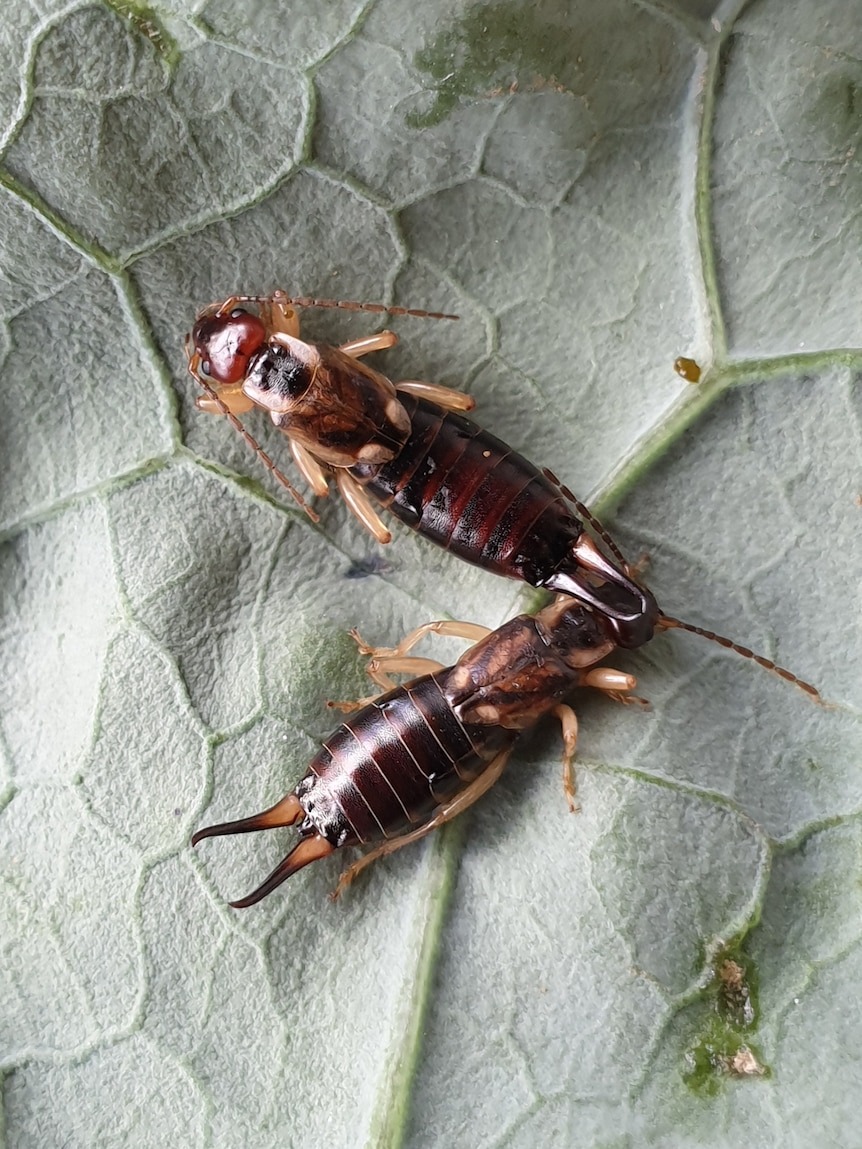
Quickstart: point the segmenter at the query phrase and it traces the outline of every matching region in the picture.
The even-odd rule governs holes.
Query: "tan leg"
[[[361,636],[355,627],[349,633],[359,648],[359,653],[364,655],[371,654],[375,655],[365,670],[376,685],[380,686],[384,694],[400,685],[388,676],[394,673],[406,673],[416,677],[444,669],[443,664],[435,660],[422,658],[402,658],[394,648],[377,651],[370,647]],[[381,696],[379,692],[359,700],[337,701],[327,701],[327,707],[349,713],[368,705]],[[424,633],[425,629],[435,624],[426,624],[426,628],[417,628]]]
[[[440,620],[420,625],[407,634],[395,648],[375,648],[366,643],[355,629],[349,633],[358,646],[360,654],[371,656],[376,661],[400,658],[408,653],[422,638],[431,633],[464,639],[474,643],[481,640],[491,633],[490,628],[478,624],[455,620]]]
[[[327,700],[325,704],[328,709],[332,709],[342,713],[348,714],[364,708],[380,697],[380,692],[362,699],[350,700]]]
[[[482,774],[463,791],[446,805],[439,808],[425,825],[398,838],[385,842],[351,865],[341,876],[332,898],[337,899],[363,869],[376,859],[390,855],[405,846],[419,840],[463,812],[489,790],[499,778],[511,752],[511,748],[507,748],[494,758]]]
[[[400,685],[391,678],[391,674],[405,674],[416,677],[444,669],[444,664],[430,658],[418,657],[406,657],[410,650],[427,634],[434,633],[467,639],[472,642],[478,641],[490,633],[490,629],[480,625],[452,620],[441,620],[421,625],[409,633],[396,648],[373,648],[363,638],[355,627],[349,633],[357,644],[360,654],[372,656],[365,672],[386,693]],[[327,702],[327,706],[345,712],[351,712],[371,703],[381,695],[377,694],[360,700],[340,702]]]
[[[373,659],[369,662],[366,671],[369,677],[386,691],[394,689],[399,685],[389,676],[393,674],[406,675],[415,678],[444,669],[444,664],[430,658],[416,657],[392,657],[394,658]]]
[[[236,384],[217,388],[217,395],[232,414],[239,415],[245,413],[254,408],[255,403],[242,392],[242,384]],[[213,414],[221,414],[225,413],[215,400],[208,396],[204,395],[195,398],[195,407],[202,412]]]
[[[362,488],[342,467],[336,470],[336,479],[340,494],[350,510],[363,526],[382,544],[388,544],[391,540],[391,534],[376,514],[368,497]]]
[[[642,552],[638,559],[632,563],[626,562],[626,571],[633,579],[638,580],[647,570],[651,563],[651,555],[647,552]]]
[[[291,454],[301,474],[316,495],[320,497],[326,497],[329,493],[329,485],[327,476],[317,459],[305,448],[294,440],[290,438],[289,443]]]
[[[228,313],[241,303],[249,301],[248,297],[233,295],[221,301],[215,301],[203,309],[198,313],[198,317],[208,314],[222,315]]]
[[[471,396],[440,385],[421,381],[410,380],[397,383],[396,390],[405,392],[429,401],[447,410],[458,411],[469,411],[475,408],[475,401]]]
[[[380,350],[384,350],[393,346],[398,343],[398,337],[393,331],[385,330],[375,334],[360,338],[340,345],[339,350],[348,355],[357,359],[369,353]]]
[[[561,704],[552,712],[561,720],[564,745],[562,756],[563,770],[563,783],[569,811],[575,813],[579,808],[575,800],[576,790],[574,772],[574,761],[578,732],[578,719],[572,708],[565,704]]]
[[[638,704],[644,706],[650,705],[647,700],[634,696],[629,693],[637,687],[637,680],[634,676],[608,667],[598,667],[581,673],[578,680],[578,685],[585,686],[601,690],[614,700],[624,704]]]
[[[338,701],[327,701],[327,707],[346,713],[351,713],[372,703],[384,693],[397,689],[400,684],[390,677],[391,674],[406,674],[413,678],[443,670],[445,666],[436,660],[415,657],[409,658],[385,660],[372,660],[365,670],[375,684],[381,688],[380,692],[358,700]]]
[[[290,335],[295,338],[299,338],[300,329],[299,316],[295,309],[288,303],[286,294],[280,290],[276,290],[268,301],[261,301],[261,316],[269,331]]]

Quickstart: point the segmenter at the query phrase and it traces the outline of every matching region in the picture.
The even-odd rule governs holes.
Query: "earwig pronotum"
[[[335,891],[335,897],[371,862],[421,838],[470,806],[497,782],[518,735],[552,712],[560,718],[564,735],[563,782],[570,809],[575,810],[573,765],[578,729],[576,714],[562,699],[576,686],[594,687],[621,701],[634,701],[635,677],[597,664],[618,646],[612,620],[561,594],[536,615],[521,615],[493,631],[474,624],[444,621],[418,626],[396,648],[372,650],[353,632],[362,652],[373,656],[368,673],[388,693],[356,704],[335,704],[348,711],[357,709],[324,743],[296,788],[268,810],[250,817],[201,829],[192,838],[193,846],[203,838],[299,824],[300,841],[255,891],[230,905],[240,909],[256,903],[302,867],[344,846],[375,845],[374,849],[345,870]],[[418,641],[430,632],[476,641],[452,667],[409,655]],[[730,643],[732,647],[819,698],[816,690],[769,661]],[[390,674],[422,675],[397,687]]]
[[[295,305],[338,306],[382,312],[383,305],[296,299],[277,293],[269,297],[235,296],[202,310],[186,343],[190,372],[207,394],[196,402],[203,411],[226,414],[276,477],[312,515],[299,494],[240,423],[237,416],[257,406],[269,411],[274,424],[288,436],[293,460],[316,495],[327,495],[331,475],[353,515],[383,544],[392,538],[371,505],[369,495],[411,528],[470,563],[576,599],[602,612],[614,627],[617,645],[634,648],[651,638],[660,613],[653,596],[638,583],[615,546],[568,489],[462,414],[475,406],[473,398],[439,385],[413,380],[395,383],[358,361],[363,355],[395,345],[398,336],[388,330],[335,347],[301,341]],[[590,521],[615,554],[619,565],[605,557],[572,508]],[[391,307],[394,313],[436,318],[455,318],[436,313]],[[260,314],[253,314],[239,304],[257,303]]]

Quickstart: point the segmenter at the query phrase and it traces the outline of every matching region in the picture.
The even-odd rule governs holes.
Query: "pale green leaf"
[[[10,5],[0,28],[0,335],[4,412],[0,425],[0,1133],[11,1146],[397,1147],[852,1146],[858,1142],[862,759],[860,650],[862,275],[860,261],[862,29],[853,0],[722,5],[599,0],[408,5],[404,0],[66,5]],[[611,660],[634,673],[651,709],[578,697],[580,815],[566,812],[553,722],[523,740],[495,792],[444,832],[377,865],[334,905],[335,862],[311,866],[257,908],[235,913],[225,903],[255,886],[288,848],[285,832],[188,845],[195,827],[258,810],[291,789],[335,719],[324,703],[368,691],[347,628],[388,645],[417,623],[445,615],[496,625],[537,600],[525,589],[461,565],[400,528],[385,552],[331,499],[316,527],[282,493],[226,422],[197,412],[181,344],[197,308],[230,292],[274,289],[458,312],[459,324],[399,320],[400,346],[377,360],[392,378],[426,378],[471,390],[483,425],[556,473],[603,513],[669,613],[732,636],[819,685],[829,707],[717,646],[674,632]],[[307,312],[307,336],[340,342],[374,327],[367,315]],[[286,468],[286,442],[254,414],[248,426]],[[679,354],[702,364],[697,385],[673,373]]]

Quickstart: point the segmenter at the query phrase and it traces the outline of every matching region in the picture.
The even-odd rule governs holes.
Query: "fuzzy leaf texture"
[[[858,1144],[862,875],[860,304],[862,26],[853,0],[761,0],[747,5],[599,0],[481,3],[372,0],[64,4],[10,5],[0,29],[0,363],[0,1070],[6,1147],[398,1147],[801,1146]],[[224,420],[197,412],[181,344],[198,308],[235,291],[305,293],[458,312],[460,323],[399,319],[400,346],[374,360],[393,379],[425,378],[471,391],[480,422],[592,501],[670,613],[737,638],[817,684],[830,707],[714,645],[674,632],[610,661],[636,674],[650,710],[579,695],[579,815],[566,812],[554,721],[522,740],[496,789],[456,824],[372,867],[337,905],[328,900],[339,866],[316,863],[251,911],[229,910],[286,852],[289,830],[188,846],[194,828],[259,810],[291,789],[335,718],[324,702],[368,693],[349,627],[386,646],[423,620],[449,616],[495,625],[537,602],[524,588],[462,565],[401,528],[384,551],[330,498],[317,528],[290,503]],[[337,343],[375,329],[373,316],[307,311],[307,336]],[[255,412],[245,421],[288,470],[286,442]],[[677,355],[701,364],[698,384],[673,372]],[[429,643],[424,653],[454,659],[459,644]]]

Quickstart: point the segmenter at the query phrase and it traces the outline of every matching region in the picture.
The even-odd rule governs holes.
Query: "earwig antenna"
[[[544,467],[543,473],[553,484],[559,488],[562,495],[572,503],[580,514],[590,525],[598,536],[608,547],[625,570],[632,570],[630,565],[611,536],[585,504],[580,501],[567,486],[563,485],[553,472]]]
[[[702,637],[736,653],[798,687],[822,705],[826,705],[816,687],[800,678],[785,668],[724,636],[709,630],[663,614],[656,620],[656,629],[681,629]],[[545,468],[543,473],[575,507],[580,515],[588,522],[598,536],[608,547],[626,571],[631,572],[632,568],[613,539],[593,514],[549,469]]]
[[[238,295],[230,297],[231,306],[237,302],[247,302],[265,304],[275,301],[300,307],[339,309],[443,320],[457,321],[460,317],[457,315],[383,304],[341,300],[321,299],[306,297],[290,297],[280,293],[268,296]]]
[[[825,705],[822,697],[817,688],[803,680],[785,668],[741,645],[715,632],[662,614],[656,624],[657,629],[681,629],[705,638],[748,659],[785,680],[797,686],[818,702]]]
[[[247,444],[314,523],[319,523],[320,517],[308,504],[298,490],[294,488],[287,478],[257,441],[247,430],[236,415],[231,411],[211,385],[197,373],[200,357],[197,353],[189,358],[188,370],[197,383],[216,404],[221,414],[226,416],[235,430],[239,433]]]

